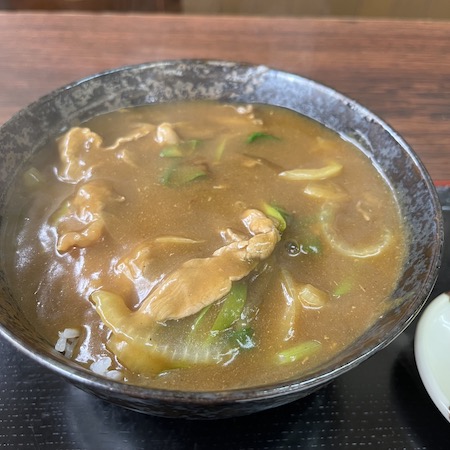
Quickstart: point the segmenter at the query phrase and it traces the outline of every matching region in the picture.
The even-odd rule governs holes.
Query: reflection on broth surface
[[[378,317],[395,285],[403,262],[406,236],[393,193],[367,157],[359,149],[317,123],[288,110],[264,105],[235,105],[206,102],[187,102],[139,107],[107,114],[66,132],[28,167],[17,190],[9,217],[18,217],[16,258],[11,269],[15,291],[26,313],[58,351],[99,373],[118,380],[155,387],[201,390],[229,389],[271,382],[307,373],[351,343]]]

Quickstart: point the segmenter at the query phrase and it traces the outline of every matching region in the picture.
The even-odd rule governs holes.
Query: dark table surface
[[[360,102],[389,122],[415,149],[437,184],[446,219],[446,234],[450,236],[450,192],[441,181],[450,179],[450,23],[407,21],[196,16],[192,17],[118,14],[56,14],[0,13],[0,123],[41,95],[79,78],[118,66],[156,60],[180,58],[208,58],[244,61],[266,65],[300,74],[329,85]],[[223,449],[362,448],[448,449],[450,445],[450,424],[442,417],[429,398],[419,378],[413,355],[414,323],[386,349],[309,397],[282,407],[247,417],[208,422],[167,419],[141,415],[104,402],[78,389],[21,354],[7,342],[0,339],[0,448],[85,449]],[[441,274],[432,296],[450,289],[450,244],[447,244]]]

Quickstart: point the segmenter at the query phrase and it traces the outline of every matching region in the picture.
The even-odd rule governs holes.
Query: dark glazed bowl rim
[[[313,390],[356,366],[389,344],[411,323],[425,303],[437,279],[443,249],[443,221],[437,193],[428,172],[418,157],[405,141],[385,122],[357,102],[325,85],[301,76],[263,66],[228,61],[192,59],[194,60],[171,60],[126,66],[102,72],[82,79],[62,87],[42,97],[17,113],[0,128],[0,134],[14,122],[26,116],[28,111],[37,109],[63,95],[65,92],[102,78],[150,68],[172,68],[179,65],[198,66],[216,68],[240,68],[252,70],[257,74],[270,73],[288,83],[293,80],[311,87],[356,112],[368,122],[377,123],[395,141],[404,149],[419,172],[428,192],[432,208],[435,212],[436,242],[428,275],[420,293],[415,296],[421,298],[412,314],[401,320],[400,326],[393,328],[391,333],[351,360],[325,371],[317,370],[312,376],[305,379],[287,380],[267,385],[233,389],[222,391],[183,391],[149,388],[125,384],[100,377],[85,369],[47,354],[38,354],[28,343],[14,335],[12,331],[0,323],[0,333],[18,349],[39,363],[65,377],[76,384],[94,392],[100,392],[107,397],[109,393],[140,400],[155,400],[163,402],[176,402],[188,406],[192,404],[201,405],[214,404],[214,405],[252,402],[259,399],[268,399],[305,391]],[[273,104],[277,104],[276,97]]]

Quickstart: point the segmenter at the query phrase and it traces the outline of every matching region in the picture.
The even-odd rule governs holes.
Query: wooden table
[[[97,72],[124,65],[178,58],[201,58],[243,61],[266,65],[306,76],[328,85],[355,99],[382,117],[406,139],[422,159],[436,183],[450,178],[450,22],[433,22],[237,17],[110,14],[64,14],[0,13],[0,123],[40,96],[60,86]],[[23,356],[2,340],[0,346],[0,447],[78,448],[298,448],[340,448],[349,446],[379,448],[448,448],[450,428],[431,403],[418,378],[412,353],[412,327],[381,353],[307,399],[273,411],[237,420],[193,424],[144,416],[107,404],[80,391]],[[438,289],[449,288],[444,275]]]
[[[225,59],[263,64],[303,75],[328,85],[357,100],[389,122],[410,144],[423,160],[435,181],[450,177],[450,163],[446,157],[450,138],[450,22],[385,21],[312,19],[130,15],[120,14],[47,14],[0,13],[0,124],[20,108],[53,89],[94,73],[119,66],[164,59],[187,58]]]

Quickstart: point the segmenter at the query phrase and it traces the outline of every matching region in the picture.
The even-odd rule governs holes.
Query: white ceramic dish
[[[420,318],[415,335],[415,356],[418,369],[425,387],[429,395],[439,410],[450,423],[450,296],[447,292],[436,297],[426,308]]]

